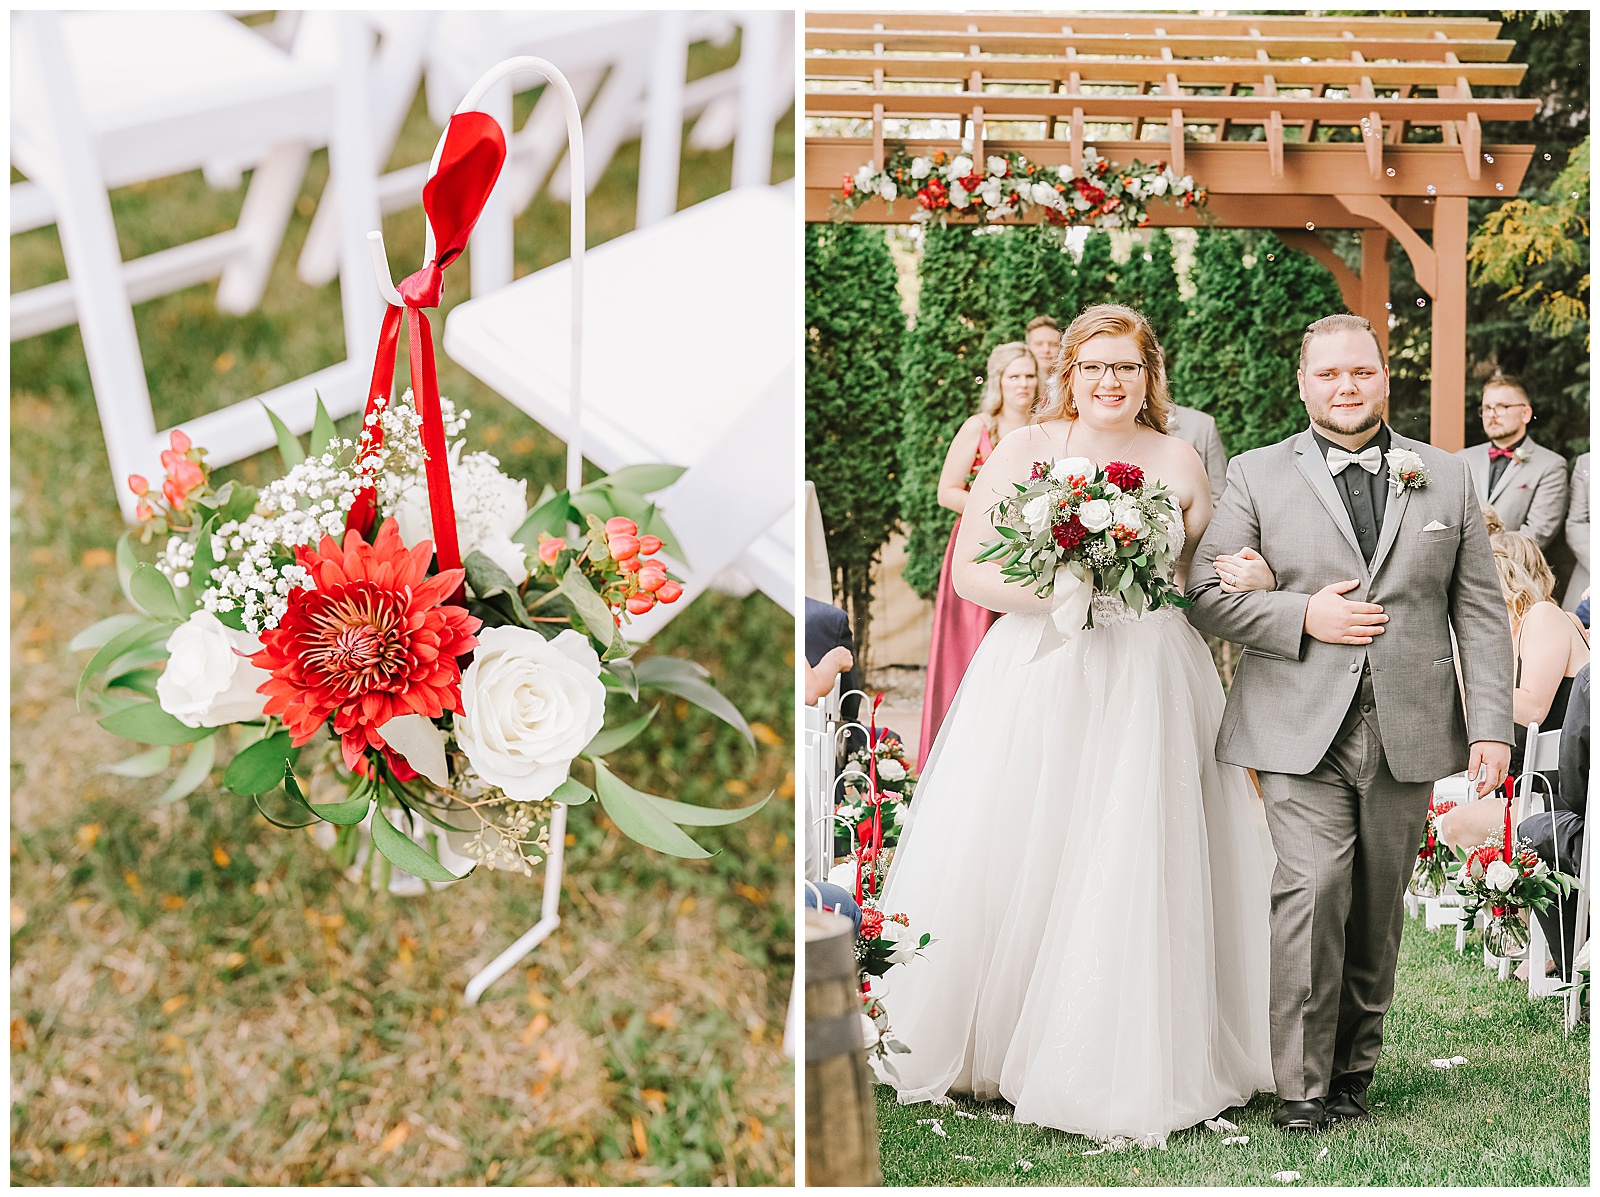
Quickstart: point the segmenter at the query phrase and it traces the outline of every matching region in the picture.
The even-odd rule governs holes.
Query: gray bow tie
[[[1380,447],[1373,445],[1358,453],[1350,453],[1337,447],[1330,447],[1327,456],[1327,464],[1331,474],[1337,476],[1349,465],[1356,464],[1370,474],[1376,475],[1381,468],[1382,456]]]

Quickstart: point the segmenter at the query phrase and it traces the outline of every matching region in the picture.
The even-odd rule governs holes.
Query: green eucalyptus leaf
[[[271,409],[262,404],[270,419],[276,435],[278,447],[286,471],[291,469],[305,460],[306,454],[296,437]]]
[[[200,787],[208,778],[215,762],[216,748],[216,738],[209,738],[196,743],[183,767],[166,791],[156,800],[158,805],[173,802],[190,794]]]
[[[638,698],[638,684],[637,677],[631,658],[619,658],[605,663],[602,675],[602,681],[608,691],[625,693],[636,702]]]
[[[158,703],[148,702],[123,709],[101,718],[98,722],[108,732],[140,743],[169,745],[195,742],[215,734],[219,729],[215,727],[190,728],[161,708]]]
[[[605,756],[624,747],[640,734],[651,723],[659,708],[655,707],[641,716],[623,725],[613,728],[602,728],[582,751],[591,756]]]
[[[635,665],[640,689],[660,689],[686,699],[720,718],[741,733],[753,748],[754,737],[742,715],[728,698],[715,689],[706,679],[710,673],[696,663],[675,657],[652,657]]]
[[[642,463],[623,467],[613,472],[600,481],[614,488],[621,488],[642,495],[663,489],[675,483],[685,471],[687,467],[658,463]]]
[[[517,585],[507,573],[483,552],[475,551],[469,554],[463,563],[467,581],[475,595],[482,600],[503,592],[517,597]]]
[[[148,778],[166,769],[170,765],[171,748],[163,745],[155,747],[110,765],[103,766],[97,771],[130,778]]]
[[[300,752],[291,746],[292,734],[285,729],[252,744],[235,755],[224,774],[223,784],[236,794],[251,796],[270,792],[283,783],[286,768],[291,767]]]
[[[524,545],[531,556],[537,556],[539,532],[545,532],[551,536],[565,538],[570,518],[569,492],[563,490],[541,498],[540,503],[527,517],[519,529],[513,534],[512,539]]]
[[[763,808],[772,797],[771,792],[758,802],[747,807],[731,809],[708,808],[679,802],[646,794],[653,805],[676,824],[695,826],[724,826],[739,822]]]
[[[240,483],[230,483],[233,489],[227,500],[218,508],[218,518],[221,523],[242,522],[253,513],[259,500],[259,492],[256,488]]]
[[[570,806],[581,805],[595,798],[595,792],[587,786],[573,778],[569,777],[551,794],[550,801]]]
[[[118,540],[115,553],[118,582],[125,598],[130,604],[134,603],[131,587],[132,573],[139,563],[133,547],[134,530],[129,529]]]
[[[372,803],[372,794],[369,788],[364,787],[353,797],[345,801],[336,803],[308,803],[302,794],[291,768],[285,771],[284,782],[287,791],[302,802],[321,820],[343,826],[358,824],[365,818]]]
[[[130,582],[130,588],[134,604],[148,615],[160,619],[183,619],[184,613],[171,582],[156,566],[141,562],[134,570]]]
[[[441,864],[425,849],[397,830],[389,823],[380,807],[374,810],[370,827],[373,846],[393,864],[422,879],[435,882],[455,881],[460,879]]]
[[[213,516],[206,520],[196,541],[194,560],[189,570],[190,582],[188,589],[192,595],[197,595],[203,591],[208,583],[212,572],[219,563],[213,552],[214,532],[219,523],[219,517]]]
[[[73,653],[102,647],[120,634],[134,627],[148,624],[147,617],[136,613],[120,613],[101,620],[78,633],[69,644],[68,651]]]
[[[593,588],[575,562],[562,577],[560,591],[571,603],[578,617],[594,638],[607,646],[602,658],[609,659],[626,655],[628,650],[610,608]]]
[[[592,759],[596,777],[596,789],[600,803],[609,817],[625,835],[646,846],[669,855],[691,859],[707,859],[711,854],[697,844],[650,801],[651,796],[638,792],[614,776],[599,759]]]
[[[113,687],[127,690],[151,699],[158,699],[156,683],[161,674],[160,670],[144,668],[132,668],[108,678],[106,685],[108,689]]]
[[[315,415],[310,437],[310,456],[320,456],[337,436],[337,429],[334,422],[326,410],[319,393],[314,392],[315,398]]]

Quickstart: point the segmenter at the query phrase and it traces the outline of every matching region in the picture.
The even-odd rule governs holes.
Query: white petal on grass
[[[1328,1155],[1330,1148],[1325,1145],[1316,1157],[1319,1161],[1323,1158]]]
[[[954,1113],[956,1117],[972,1120],[978,1120],[979,1115],[966,1111],[956,1110]]]
[[[1457,1066],[1464,1065],[1469,1062],[1467,1058],[1459,1056],[1450,1058],[1450,1064]]]
[[[1218,1118],[1211,1120],[1207,1120],[1204,1124],[1207,1129],[1218,1132],[1230,1132],[1239,1130],[1238,1126],[1225,1118],[1219,1116]]]
[[[976,1162],[976,1158],[974,1157],[963,1155],[957,1155],[952,1157],[954,1160],[965,1162]]]
[[[1015,1166],[1020,1170],[1025,1172],[1032,1169],[1033,1165],[1030,1161],[1024,1160],[1018,1160]]]
[[[1248,1143],[1249,1139],[1249,1135],[1228,1136],[1221,1140],[1222,1145],[1243,1145]]]
[[[1282,1171],[1271,1175],[1272,1180],[1287,1184],[1297,1182],[1301,1179],[1301,1174],[1297,1171]]]
[[[1081,1155],[1086,1157],[1104,1153],[1107,1149],[1103,1147],[1082,1152]]]
[[[1004,1122],[1009,1122],[1011,1119],[1010,1115],[994,1113],[990,1113],[988,1117],[991,1121]]]
[[[935,1118],[918,1120],[918,1125],[924,1125],[929,1126],[933,1133],[943,1138],[948,1138],[947,1134],[942,1125],[942,1120]]]

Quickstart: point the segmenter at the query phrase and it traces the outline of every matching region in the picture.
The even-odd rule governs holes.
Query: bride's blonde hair
[[[1046,393],[1033,418],[1034,424],[1057,419],[1075,420],[1078,416],[1068,376],[1084,344],[1098,335],[1131,336],[1138,345],[1146,376],[1145,402],[1135,421],[1163,434],[1167,432],[1172,409],[1162,351],[1148,322],[1142,314],[1124,305],[1102,304],[1089,307],[1071,323],[1063,335]]]

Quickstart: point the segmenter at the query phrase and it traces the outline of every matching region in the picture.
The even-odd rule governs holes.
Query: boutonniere
[[[1517,464],[1525,464],[1530,457],[1530,453],[1526,443],[1518,445],[1513,451],[1512,457]]]
[[[1420,489],[1427,485],[1429,478],[1422,458],[1414,452],[1406,449],[1391,449],[1386,455],[1388,466],[1388,478],[1394,494],[1410,489]]]

